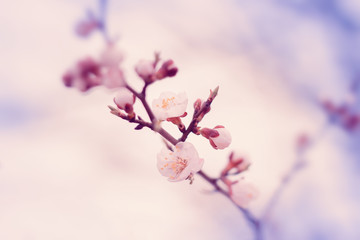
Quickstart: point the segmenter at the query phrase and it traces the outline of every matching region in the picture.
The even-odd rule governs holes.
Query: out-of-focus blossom
[[[128,89],[124,88],[120,88],[117,93],[116,97],[113,99],[115,104],[117,105],[117,107],[129,113],[130,112],[132,112],[132,107],[135,102],[136,98],[133,93],[131,93]]]
[[[155,69],[153,61],[145,60],[140,60],[135,66],[135,70],[136,72],[139,76],[141,78],[146,82],[149,83],[154,81],[154,77]]]
[[[63,81],[65,86],[70,87],[74,87],[84,92],[96,86],[102,85],[110,89],[124,87],[126,83],[123,71],[119,66],[123,58],[123,54],[115,48],[114,44],[109,44],[107,48],[101,53],[98,60],[88,57],[79,61],[76,66],[66,72],[63,76]]]
[[[348,103],[346,103],[339,105],[335,105],[331,100],[327,99],[323,100],[322,100],[321,104],[325,111],[328,115],[329,119],[332,123],[338,124],[348,131],[351,132],[358,130],[360,126],[360,114],[355,110],[353,105]]]
[[[99,61],[101,65],[102,69],[102,73],[103,83],[104,86],[111,89],[113,88],[124,87],[126,84],[124,74],[121,68],[120,69],[120,64],[123,60],[124,56],[122,52],[118,50],[114,44],[110,43],[111,44],[108,44],[105,50],[100,54]]]
[[[176,94],[172,92],[165,92],[161,94],[159,98],[154,100],[152,103],[152,108],[155,115],[158,120],[165,120],[169,118],[179,117],[183,115],[186,111],[186,109],[188,101],[187,97],[185,93]]]
[[[167,77],[171,77],[175,76],[178,70],[178,69],[174,64],[173,60],[168,60],[163,63],[161,67],[157,70],[157,65],[160,60],[160,57],[158,53],[155,53],[155,60],[152,61],[148,60],[140,60],[135,66],[135,70],[139,77],[143,79],[147,84],[153,83],[154,81],[163,79]]]
[[[209,139],[211,146],[216,149],[223,149],[227,147],[231,144],[232,139],[230,134],[225,127],[221,126],[216,126],[216,127],[212,129],[207,128],[203,128],[199,131],[201,131],[201,135],[208,139]]]
[[[239,206],[243,208],[247,208],[251,202],[257,198],[259,194],[259,192],[256,187],[255,187],[250,183],[249,183],[244,180],[241,180],[236,183],[230,186],[231,190],[230,193],[231,199]]]
[[[168,60],[164,62],[160,68],[156,73],[156,79],[159,80],[163,79],[167,77],[171,77],[175,76],[178,70],[178,69],[175,65],[173,61],[174,60]]]
[[[124,57],[124,56],[123,52],[118,49],[117,49],[115,44],[109,43],[103,52],[101,52],[99,59],[100,62],[103,67],[111,67],[111,68],[115,67],[119,67],[119,64],[123,61]]]
[[[88,37],[93,31],[99,27],[99,21],[93,17],[88,17],[85,19],[81,20],[76,24],[75,29],[76,34],[81,37]]]
[[[303,151],[308,148],[311,143],[311,139],[310,138],[307,134],[303,133],[299,135],[296,140],[296,150],[299,151]]]
[[[119,68],[111,67],[113,68],[103,69],[102,71],[102,75],[103,85],[108,88],[110,89],[115,88],[124,87],[126,84],[125,75],[124,77],[123,71]]]
[[[73,69],[68,70],[63,76],[63,81],[66,87],[74,87],[83,92],[84,92],[95,86],[101,85],[102,82],[100,74],[100,64],[90,57],[87,57],[87,58],[80,60]]]
[[[251,164],[251,162],[246,158],[244,158],[235,152],[232,152],[229,157],[229,160],[227,165],[222,172],[221,175],[224,176],[228,175],[230,172],[231,171],[236,171],[233,173],[240,173],[248,169]]]
[[[201,170],[203,163],[203,159],[200,159],[197,152],[195,148],[191,143],[185,142],[179,142],[175,147],[175,151],[170,151],[169,149],[164,147],[161,152],[157,156],[157,167],[160,172],[163,176],[167,177],[169,181],[181,181],[191,177],[197,172]]]

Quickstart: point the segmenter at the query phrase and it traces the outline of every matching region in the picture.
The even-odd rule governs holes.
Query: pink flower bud
[[[201,130],[201,134],[208,139],[209,139],[210,143],[214,149],[223,149],[227,147],[231,144],[231,136],[229,132],[222,126],[216,126],[214,129],[204,128]]]
[[[229,165],[232,165],[233,169],[234,167],[238,172],[242,172],[248,169],[251,164],[251,162],[246,158],[244,158],[235,152],[232,152],[229,158]]]
[[[212,138],[218,137],[219,136],[219,132],[216,130],[208,128],[202,128],[200,131],[201,135],[208,139],[211,137]]]
[[[195,112],[197,112],[201,109],[202,101],[201,99],[197,99],[194,103],[194,108]]]
[[[166,77],[171,77],[175,76],[178,70],[178,69],[174,64],[173,60],[166,60],[168,61],[164,62],[160,69],[157,71],[156,76],[157,79],[160,80]]]
[[[154,65],[152,61],[144,60],[140,60],[135,66],[135,70],[138,75],[146,82],[153,82],[153,75],[155,72],[155,70]]]
[[[116,97],[114,98],[114,102],[117,106],[119,108],[123,110],[131,109],[132,111],[132,106],[135,102],[135,97],[128,89],[124,88],[120,88],[117,93]],[[127,110],[126,112],[128,112]]]
[[[67,71],[63,76],[62,78],[63,82],[66,87],[71,87],[73,84],[75,77],[73,72],[71,71]]]

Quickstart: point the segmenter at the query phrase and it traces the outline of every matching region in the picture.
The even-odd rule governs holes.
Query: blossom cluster
[[[175,182],[179,181],[188,180],[193,181],[195,174],[201,171],[204,161],[199,155],[194,145],[185,141],[187,137],[190,133],[206,138],[214,149],[219,150],[229,147],[232,140],[230,132],[223,125],[218,125],[214,128],[200,127],[199,124],[206,114],[211,110],[210,105],[218,93],[218,88],[210,92],[209,98],[205,101],[199,99],[194,102],[194,114],[190,125],[186,128],[181,119],[187,116],[187,111],[188,99],[185,92],[177,93],[167,91],[160,94],[160,96],[152,101],[151,107],[146,103],[145,95],[147,87],[157,81],[169,77],[173,77],[177,74],[178,69],[175,65],[173,60],[165,60],[159,68],[160,56],[157,52],[153,61],[141,60],[134,66],[134,70],[144,83],[143,91],[139,93],[132,89],[126,81],[120,65],[123,60],[123,55],[111,43],[96,61],[91,58],[79,61],[77,65],[72,69],[67,71],[63,78],[65,86],[70,87],[75,87],[81,91],[87,91],[93,87],[102,85],[109,88],[117,88],[117,92],[113,100],[116,106],[110,108],[112,113],[130,122],[134,122],[138,123],[137,129],[148,127],[160,133],[160,130],[165,131],[161,126],[162,122],[167,121],[176,125],[182,134],[181,141],[172,142],[174,147],[168,146],[164,147],[157,156],[157,167],[161,175],[167,177],[169,181]],[[249,163],[242,159],[234,159],[234,154],[230,155],[229,162],[222,172],[218,180],[225,183],[230,198],[238,205],[242,207],[247,207],[249,202],[257,197],[257,193],[255,189],[252,185],[247,183],[242,179],[238,181],[230,181],[227,175],[236,168],[236,172],[231,174],[239,174],[248,169]],[[133,106],[137,98],[147,105],[147,110],[149,114],[151,122],[146,122],[139,116],[136,113]]]
[[[236,180],[234,177],[248,170],[250,164],[247,160],[237,157],[232,153],[229,158],[228,163],[220,173],[219,177],[211,178],[202,171],[204,161],[193,144],[186,140],[190,133],[204,138],[216,150],[222,150],[228,148],[232,141],[231,133],[221,124],[211,128],[200,126],[200,122],[211,109],[211,104],[217,95],[219,88],[210,91],[210,94],[206,100],[197,99],[193,105],[193,114],[187,127],[183,122],[183,118],[188,116],[187,109],[189,100],[185,92],[178,93],[171,91],[163,91],[158,98],[152,100],[151,104],[147,103],[146,94],[147,88],[158,81],[177,76],[178,68],[172,59],[162,60],[159,53],[155,53],[153,60],[139,60],[134,66],[134,70],[143,83],[143,88],[140,92],[132,88],[126,79],[123,68],[121,66],[125,55],[117,48],[116,41],[110,41],[107,35],[104,20],[89,13],[86,19],[81,20],[76,26],[75,32],[82,37],[87,37],[97,30],[103,34],[106,41],[106,48],[96,57],[86,57],[81,59],[65,72],[62,79],[65,86],[75,88],[82,92],[86,92],[95,87],[100,86],[116,90],[113,100],[115,107],[109,106],[111,113],[131,123],[137,123],[135,130],[147,128],[158,133],[164,138],[165,146],[157,155],[157,167],[159,172],[171,182],[176,182],[188,180],[192,183],[197,173],[230,199],[241,208],[246,208],[258,195],[256,188],[250,183],[246,182],[243,177]],[[163,122],[168,122],[177,126],[180,133],[180,138],[176,139],[165,130],[162,125]],[[141,102],[149,118],[148,122],[138,115],[134,105],[137,99]]]
[[[328,115],[330,121],[341,126],[346,130],[350,132],[357,131],[360,127],[360,113],[353,109],[353,105],[350,103],[345,103],[337,105],[337,104],[328,99],[326,99],[321,102],[322,107]]]
[[[126,83],[123,71],[120,65],[123,60],[123,53],[117,49],[114,44],[108,44],[108,45],[98,58],[86,57],[80,60],[72,67],[65,72],[62,78],[64,84],[68,87],[74,87],[83,92],[87,91],[94,87],[102,85],[110,89],[124,87]]]

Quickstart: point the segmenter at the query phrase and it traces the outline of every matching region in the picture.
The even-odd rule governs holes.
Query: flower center
[[[172,98],[163,99],[162,102],[162,106],[160,106],[164,109],[168,108],[170,104],[173,105],[174,103],[174,101],[175,97],[170,97]]]
[[[170,167],[171,167],[172,171],[176,174],[174,175],[177,176],[186,168],[188,164],[188,160],[187,159],[179,158],[181,157],[176,157],[176,161],[173,162]]]

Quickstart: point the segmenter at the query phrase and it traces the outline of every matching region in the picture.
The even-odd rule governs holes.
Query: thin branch
[[[179,140],[180,141],[184,142],[187,138],[189,134],[193,131],[194,127],[201,121],[198,118],[202,115],[200,114],[205,114],[210,108],[212,102],[216,96],[218,92],[219,87],[218,87],[213,91],[212,91],[209,97],[201,107],[200,110],[196,111],[195,109],[192,120],[188,127],[185,131],[182,136]]]
[[[159,129],[152,129],[157,132],[158,132],[158,133],[172,144],[175,146],[179,141],[176,139],[169,133],[164,129],[160,127]]]
[[[325,123],[320,129],[318,134],[307,144],[307,146],[299,150],[298,149],[297,158],[289,170],[285,175],[280,183],[274,192],[267,204],[262,215],[261,220],[265,221],[270,217],[271,213],[288,185],[295,176],[297,172],[303,169],[306,163],[305,159],[304,161],[304,156],[307,151],[315,145],[319,143],[321,139],[325,134],[329,125],[328,123]]]
[[[271,213],[287,186],[290,182],[295,176],[297,172],[303,168],[305,162],[302,158],[298,158],[287,173],[282,179],[282,180],[274,192],[267,204],[261,218],[265,222],[269,217]]]
[[[249,223],[252,228],[253,228],[256,240],[260,240],[263,239],[262,236],[261,226],[262,226],[261,222],[248,210],[239,206],[234,202],[226,191],[219,186],[218,182],[219,178],[212,178],[210,177],[205,173],[202,170],[197,173],[201,176],[201,177],[213,186],[215,190],[223,195],[227,198],[242,212],[245,217],[245,218]]]
[[[138,92],[128,85],[126,85],[126,88],[134,94],[142,103],[152,123],[154,123],[155,119],[155,117],[151,109],[146,100],[146,93],[145,93],[147,85],[144,86],[143,91],[142,93],[138,93]]]

